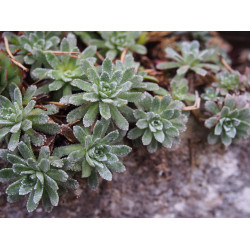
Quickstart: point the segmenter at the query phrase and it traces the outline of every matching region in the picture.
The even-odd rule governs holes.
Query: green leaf
[[[222,133],[221,138],[222,143],[226,146],[229,146],[232,142],[232,138],[231,138],[224,133]]]
[[[165,62],[157,64],[156,68],[162,70],[177,68],[181,65],[180,64],[176,62]]]
[[[53,81],[53,82],[49,84],[49,90],[52,91],[56,91],[62,88],[65,84],[64,82],[59,80],[57,80]]]
[[[32,212],[37,208],[38,204],[39,203],[35,203],[34,200],[34,189],[29,195],[29,196],[26,207],[27,207],[28,212]]]
[[[46,190],[48,194],[50,201],[53,206],[57,206],[59,201],[59,197],[57,191],[49,186],[47,184],[46,186]]]
[[[29,101],[26,107],[25,106],[23,113],[25,118],[32,110],[33,110],[36,103],[34,100],[30,100],[32,101]]]
[[[151,143],[153,135],[151,131],[149,130],[151,129],[146,129],[143,135],[142,140],[143,145],[149,145]]]
[[[55,148],[53,152],[53,155],[58,157],[61,158],[61,157],[69,155],[71,152],[76,151],[82,149],[82,145],[80,144],[71,144],[73,145],[64,146]]]
[[[18,175],[14,173],[12,169],[10,168],[3,168],[5,169],[1,169],[0,172],[0,182],[6,183],[14,180],[18,177]]]
[[[147,119],[141,119],[137,121],[136,126],[141,129],[144,129],[148,127],[148,123]]]
[[[112,119],[114,119],[117,126],[122,130],[127,130],[129,129],[129,125],[128,121],[124,118],[120,112],[115,106],[111,105],[110,106],[110,110]]]
[[[58,69],[58,67],[60,64],[60,62],[57,56],[49,52],[50,53],[46,53],[46,56],[45,54],[47,61],[53,69]]]
[[[52,190],[58,190],[58,186],[56,182],[50,177],[46,174],[44,174],[45,179],[45,183],[46,187],[50,187]]]
[[[95,170],[91,171],[91,174],[88,179],[88,183],[90,187],[94,190],[98,187],[98,178]]]
[[[0,142],[3,140],[10,131],[10,128],[1,128],[0,131]]]
[[[165,136],[163,132],[164,131],[158,131],[154,133],[153,132],[154,137],[157,141],[161,143],[165,140]]]
[[[41,183],[39,183],[41,182],[37,180],[36,189],[34,193],[34,197],[33,199],[34,203],[39,203],[40,199],[41,200],[43,193],[43,187]]]
[[[106,72],[111,76],[113,68],[113,66],[112,61],[108,58],[107,58],[103,61],[102,66],[102,72]]]
[[[124,172],[126,169],[124,165],[120,162],[116,162],[114,163],[108,165],[110,166],[108,166],[110,169],[115,171],[119,173]]]
[[[85,158],[84,159],[82,163],[82,173],[81,177],[84,178],[89,177],[91,174],[91,168]]]
[[[118,155],[125,155],[131,152],[132,148],[128,146],[124,145],[113,145],[111,148],[111,153]]]
[[[91,45],[93,46],[88,46],[81,54],[79,57],[81,59],[86,59],[90,57],[93,57],[95,55],[97,48],[98,47]]]
[[[205,105],[206,110],[213,114],[216,114],[220,112],[219,108],[216,104],[216,103],[211,101],[207,101],[206,100]]]
[[[99,110],[99,106],[98,103],[94,103],[90,105],[88,110],[86,114],[84,116],[83,120],[83,124],[87,127],[91,126],[94,122]]]
[[[190,66],[188,65],[184,65],[180,67],[177,71],[177,75],[182,75],[187,74],[185,73],[189,70]]]
[[[102,178],[108,181],[111,181],[112,179],[112,174],[104,164],[103,167],[104,168],[96,167],[96,168],[98,172]]]
[[[86,107],[82,106],[79,107],[74,109],[68,113],[67,118],[67,122],[70,123],[75,122],[73,121],[79,120],[85,115],[88,109]]]
[[[11,195],[15,195],[19,194],[19,189],[22,183],[21,184],[22,180],[23,179],[19,179],[19,180],[15,182],[8,186],[7,191],[6,189],[6,194]]]
[[[101,140],[102,144],[106,144],[107,145],[111,143],[117,139],[119,135],[119,134],[118,130],[114,130],[116,131],[113,131],[108,134]]]
[[[24,142],[20,142],[18,145],[18,149],[20,153],[24,159],[33,158],[35,159],[35,157],[31,148],[28,147]]]
[[[92,84],[86,81],[80,80],[81,79],[76,79],[72,81],[71,85],[77,87],[82,90],[85,91],[89,92],[92,91]]]
[[[50,163],[48,159],[49,158],[45,158],[41,159],[38,165],[38,167],[41,171],[47,173],[45,172],[49,171],[50,167]]]
[[[129,48],[139,54],[145,55],[147,52],[147,51],[146,47],[140,44],[136,44],[132,46]]]
[[[17,87],[15,87],[14,94],[14,102],[17,102],[20,107],[22,107],[22,95],[20,89]]]
[[[60,127],[57,123],[51,122],[49,122],[45,124],[34,124],[33,127],[35,129],[46,134],[53,135],[55,135],[59,133],[60,131]]]
[[[111,118],[110,107],[109,109],[109,104],[101,102],[99,102],[99,108],[101,116],[105,118],[107,120]]]
[[[74,136],[75,136],[80,143],[84,145],[85,143],[85,136],[87,135],[82,127],[78,126],[74,126],[73,129]]]
[[[37,87],[34,85],[32,85],[28,87],[24,95],[23,100],[23,104],[28,104],[31,100],[31,99],[35,94],[36,90],[37,92]]]
[[[50,150],[48,146],[45,146],[41,147],[39,154],[38,161],[40,163],[42,159],[48,159],[50,155]]]
[[[133,140],[139,138],[143,133],[145,131],[140,129],[136,127],[132,129],[128,132],[127,136],[128,138]]]
[[[51,72],[51,69],[37,68],[35,69],[31,72],[31,74],[32,76],[37,79],[46,79],[48,77],[48,73]]]
[[[53,179],[57,181],[64,182],[66,182],[68,178],[68,174],[64,171],[59,169],[60,170],[54,169],[50,169],[52,170],[49,170],[46,174],[52,178]]]
[[[153,99],[151,111],[155,113],[159,113],[160,112],[160,108],[161,104],[160,99],[158,97],[154,97]]]
[[[19,142],[21,130],[20,130],[16,133],[11,135],[11,136],[10,140],[8,144],[8,148],[10,151],[14,151],[17,146]]]
[[[205,121],[205,126],[208,128],[213,128],[211,127],[215,126],[216,122],[217,122],[217,118],[215,117],[211,117]]]

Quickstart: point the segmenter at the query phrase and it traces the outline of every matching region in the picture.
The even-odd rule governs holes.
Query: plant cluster
[[[207,49],[200,51],[200,46],[199,42],[195,40],[196,41],[188,42],[182,42],[180,45],[181,54],[180,55],[177,51],[170,47],[167,47],[166,50],[167,57],[175,61],[173,62],[163,62],[158,64],[157,67],[158,69],[163,70],[178,68],[177,71],[177,75],[184,75],[190,70],[191,70],[200,75],[204,76],[207,74],[207,70],[203,69],[206,68],[210,69],[214,71],[216,71],[215,72],[219,70],[219,66],[208,62],[211,62],[211,50]]]
[[[137,42],[142,33],[138,31],[102,31],[104,32],[100,32],[101,39],[90,39],[90,43],[97,46],[97,47],[101,49],[101,53],[112,60],[116,57],[119,56],[126,47],[130,50],[128,51],[133,51],[139,54],[143,55],[147,53],[147,51],[146,47],[141,44]]]
[[[209,74],[213,76],[214,81],[201,87],[201,97],[205,100],[206,116],[205,126],[211,130],[208,139],[209,143],[220,142],[227,146],[233,141],[246,137],[250,124],[250,109],[241,103],[239,95],[244,93],[248,87],[248,76],[242,76],[239,72],[230,73],[225,70],[223,65],[217,61],[214,50],[208,47],[200,52],[200,44],[196,41],[180,43],[179,53],[170,47],[166,48],[167,56],[175,61],[157,64],[158,69],[177,69],[177,74],[172,78],[164,72],[158,77],[159,71],[145,68],[134,60],[134,54],[144,54],[148,51],[142,44],[146,40],[145,33],[137,32],[114,32],[23,32],[22,34],[4,33],[10,43],[9,47],[18,62],[26,65],[30,71],[25,74],[12,63],[6,52],[0,51],[0,141],[4,149],[0,149],[0,157],[11,165],[0,170],[0,182],[11,182],[6,191],[10,202],[16,201],[22,196],[27,196],[27,208],[29,212],[34,211],[41,202],[46,211],[51,211],[52,207],[58,205],[60,195],[68,189],[75,189],[78,185],[77,179],[86,178],[92,190],[98,187],[100,177],[110,182],[115,172],[121,173],[126,170],[121,158],[130,153],[132,148],[124,144],[124,137],[129,145],[143,145],[151,154],[162,148],[173,148],[179,144],[181,135],[186,129],[186,125],[193,102],[198,103],[194,94],[195,86],[190,87],[190,79],[203,78]],[[78,40],[76,34],[85,44]]]

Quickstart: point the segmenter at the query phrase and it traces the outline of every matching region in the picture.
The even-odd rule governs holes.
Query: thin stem
[[[12,54],[9,48],[9,45],[7,37],[3,36],[5,37],[3,37],[6,50],[13,63],[15,64],[22,69],[27,72],[29,71],[29,69],[25,67],[15,59],[15,58]]]

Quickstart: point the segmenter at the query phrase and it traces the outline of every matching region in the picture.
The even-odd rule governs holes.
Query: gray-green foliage
[[[55,55],[52,53],[46,53],[45,57],[49,66],[48,68],[37,68],[32,72],[32,76],[38,79],[50,79],[53,81],[47,85],[47,90],[44,86],[40,92],[59,91],[60,94],[57,93],[58,96],[62,96],[72,94],[73,87],[72,82],[75,79],[86,79],[84,72],[84,68],[81,64],[81,60],[87,60],[94,64],[95,60],[94,56],[96,51],[96,46],[89,46],[81,53],[81,55],[77,46],[77,42],[76,38],[73,34],[69,33],[67,37],[63,39],[60,45],[60,51],[65,52],[75,52],[80,54],[80,55],[73,54],[73,58],[68,55]]]
[[[142,45],[137,43],[137,41],[141,34],[141,32],[137,31],[104,31],[100,33],[102,39],[89,39],[89,43],[92,45],[95,45],[102,50],[100,51],[112,60],[119,55],[120,55],[123,50],[127,47],[129,47],[129,51],[134,51],[139,54],[144,54],[148,53],[146,47]],[[86,40],[86,33],[84,37]]]
[[[9,90],[11,101],[7,98],[3,96],[0,96],[0,141],[7,138],[8,144],[8,149],[12,151],[17,147],[21,134],[28,134],[31,138],[33,144],[37,146],[42,146],[44,142],[45,138],[42,134],[38,133],[37,131],[53,135],[58,133],[60,128],[58,124],[49,121],[49,115],[57,112],[57,108],[53,105],[46,105],[43,107],[47,108],[47,111],[37,108],[35,108],[36,100],[31,100],[36,90],[36,86],[30,86],[26,91],[23,97],[21,91],[15,84],[11,84]]]
[[[238,139],[247,137],[247,132],[250,127],[250,109],[247,107],[241,107],[237,102],[240,97],[236,97],[227,95],[221,107],[215,102],[211,101],[206,101],[205,106],[206,110],[211,113],[211,117],[205,121],[205,126],[211,130],[209,134],[208,139],[209,144],[214,144],[218,142],[222,142],[225,146],[229,146],[233,141],[237,141]]]
[[[184,75],[190,70],[191,70],[198,74],[203,76],[207,74],[207,70],[203,69],[206,68],[210,69],[214,71],[218,71],[220,67],[219,66],[208,62],[211,62],[210,56],[211,52],[209,49],[207,49],[200,51],[199,46],[200,48],[200,45],[198,41],[186,42],[186,41],[181,43],[180,48],[181,46],[181,54],[180,54],[176,51],[170,47],[166,48],[166,52],[167,56],[168,57],[174,60],[174,62],[167,62],[159,63],[157,66],[158,69],[164,70],[169,69],[178,68],[177,73],[177,75]]]
[[[180,132],[182,132],[186,130],[187,117],[181,110],[183,106],[184,106],[182,102],[176,100],[172,100],[171,96],[167,95],[161,98],[157,97],[152,97],[151,95],[147,94],[145,98],[141,102],[137,103],[138,109],[134,111],[134,115],[137,121],[136,123],[136,127],[129,131],[128,138],[133,140],[139,138],[141,139],[143,145],[146,145],[149,152],[154,152],[158,150],[162,146],[169,148],[179,143]]]
[[[82,90],[82,92],[71,96],[66,96],[61,99],[61,103],[69,103],[79,107],[71,111],[67,116],[67,121],[70,122],[83,118],[83,122],[84,126],[88,127],[92,125],[99,114],[107,120],[111,118],[116,123],[117,127],[123,130],[128,130],[130,121],[133,121],[132,109],[128,105],[128,103],[135,103],[144,97],[143,92],[148,89],[153,90],[159,88],[157,84],[149,82],[143,82],[145,75],[137,73],[132,55],[127,55],[124,63],[118,60],[117,60],[115,66],[109,58],[105,59],[101,67],[97,67],[87,60],[83,60],[82,64],[87,80],[83,80],[77,79],[72,82],[72,85]]]
[[[50,32],[38,31],[30,32],[26,31],[28,32],[23,32],[23,35],[19,36],[15,35],[14,33],[6,32],[4,34],[8,39],[10,43],[10,49],[13,51],[20,49],[16,56],[17,60],[18,60],[32,66],[32,69],[39,67],[42,65],[48,65],[46,61],[44,51],[53,50],[57,50],[57,47],[60,41],[59,34],[60,36],[60,32]]]
[[[206,101],[217,101],[218,99],[218,98],[222,100],[225,98],[221,96],[220,97],[219,89],[211,87],[207,87],[206,89],[205,87],[205,92],[201,94],[201,98]]]
[[[221,95],[225,95],[228,94],[229,91],[235,91],[239,89],[240,89],[240,76],[239,72],[236,72],[230,73],[226,71],[224,72],[218,73],[216,76],[218,80],[218,82],[213,83],[213,86],[219,90]]]
[[[12,168],[5,168],[0,170],[0,182],[13,182],[6,190],[9,202],[15,202],[22,196],[28,195],[27,204],[27,209],[29,213],[35,210],[41,201],[45,210],[50,212],[53,207],[58,205],[59,199],[58,191],[60,186],[61,189],[70,188],[77,188],[78,183],[69,176],[63,168],[64,166],[64,161],[54,156],[50,156],[50,152],[49,147],[45,146],[41,148],[38,159],[35,157],[28,137],[25,137],[18,145],[18,150],[21,155],[18,155],[5,149],[0,149],[0,157],[6,161],[12,164]]]
[[[189,92],[188,80],[182,76],[180,76],[176,75],[171,81],[170,84],[172,96],[174,100],[178,100],[183,101],[183,100],[190,101],[194,101],[195,99],[195,95],[190,93]]]
[[[72,169],[76,171],[80,170],[83,178],[88,178],[88,182],[91,188],[96,189],[98,185],[98,179],[97,172],[104,179],[110,181],[112,180],[112,171],[119,172],[125,171],[125,167],[119,159],[118,157],[124,155],[128,154],[131,150],[131,148],[125,145],[117,145],[120,136],[118,130],[111,131],[111,132],[106,134],[109,126],[110,121],[104,119],[97,121],[93,129],[93,134],[90,129],[79,126],[74,126],[73,129],[74,135],[80,143],[77,144],[61,147],[55,149],[54,154],[59,157],[63,156],[68,155],[67,159],[72,165]]]

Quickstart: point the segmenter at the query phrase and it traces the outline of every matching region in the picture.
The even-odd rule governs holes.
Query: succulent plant
[[[50,91],[59,91],[58,96],[68,95],[72,94],[72,88],[73,90],[72,81],[75,79],[85,79],[84,70],[80,63],[82,59],[87,59],[91,61],[91,62],[95,62],[95,58],[92,57],[95,55],[96,50],[96,46],[90,46],[85,49],[78,57],[73,55],[75,57],[70,57],[66,55],[60,56],[55,55],[51,53],[46,53],[46,59],[48,63],[51,68],[39,68],[35,69],[32,73],[33,77],[40,79],[49,79],[54,80],[48,84],[48,88],[47,92]],[[73,34],[69,33],[67,37],[63,39],[60,45],[60,51],[65,52],[79,52],[79,49],[77,47],[77,40]]]
[[[91,39],[90,42],[91,45],[96,45],[97,47],[102,49],[101,53],[103,52],[104,54],[112,60],[118,55],[120,55],[123,50],[127,47],[129,48],[129,51],[134,51],[139,54],[144,54],[148,53],[146,47],[142,45],[137,43],[137,39],[141,36],[141,32],[135,31],[104,31],[100,33],[103,40],[97,39]]]
[[[222,100],[225,98],[221,96],[219,92],[219,89],[211,87],[207,87],[205,90],[205,92],[201,94],[201,98],[204,100],[209,101],[217,101],[218,99],[218,98]]]
[[[12,101],[7,98],[3,96],[0,96],[0,142],[4,139],[8,139],[10,134],[10,138],[8,142],[8,149],[12,151],[17,147],[21,134],[21,132],[30,136],[33,144],[36,146],[42,146],[45,140],[44,136],[36,131],[54,135],[58,133],[60,129],[59,125],[53,122],[49,122],[49,114],[53,114],[57,112],[56,106],[52,105],[46,105],[43,107],[47,108],[47,111],[37,108],[35,108],[36,101],[31,99],[36,90],[36,86],[30,86],[26,91],[23,97],[19,88],[15,85],[11,84],[9,89],[9,93]]]
[[[161,98],[157,97],[152,97],[151,95],[147,94],[145,98],[141,102],[137,103],[138,109],[134,111],[134,115],[137,121],[136,123],[136,127],[129,131],[128,138],[133,140],[141,137],[142,144],[147,146],[148,152],[154,152],[163,146],[167,148],[171,148],[174,145],[179,143],[179,137],[181,132],[185,131],[186,127],[187,117],[181,110],[184,105],[181,101],[172,100],[171,96],[167,95]]]
[[[184,78],[182,77],[184,76],[178,76],[178,75],[172,79],[170,83],[172,93],[172,97],[174,100],[178,100],[182,101],[184,100],[189,101],[193,101],[195,100],[195,96],[194,94],[188,93],[189,89],[188,84],[188,80]]]
[[[21,84],[23,76],[21,70],[19,70],[19,68],[11,62],[9,58],[5,52],[1,51],[0,52],[0,94],[5,95],[3,96],[8,96],[8,91],[10,83],[13,83],[17,85],[18,86]]]
[[[158,64],[157,67],[158,69],[163,70],[169,69],[178,68],[177,73],[177,75],[184,75],[188,72],[187,71],[191,70],[198,74],[203,76],[207,74],[207,71],[203,68],[207,68],[210,69],[214,71],[218,71],[220,67],[212,63],[207,63],[210,61],[205,60],[210,52],[208,49],[201,51],[199,49],[200,45],[198,41],[194,41],[190,42],[182,42],[180,46],[181,48],[181,55],[173,49],[169,47],[166,50],[167,57],[168,57],[174,60],[176,62],[163,62]]]
[[[234,91],[240,89],[240,76],[239,72],[230,73],[226,71],[227,72],[222,72],[217,74],[216,76],[218,80],[218,82],[213,83],[213,86],[219,89],[220,93],[220,94],[225,96],[230,91]]]
[[[155,89],[156,84],[148,82],[143,82],[143,76],[139,75],[135,73],[133,57],[128,55],[123,65],[118,59],[115,66],[109,58],[106,58],[102,64],[101,68],[96,67],[87,60],[82,60],[85,75],[89,78],[85,81],[77,79],[72,82],[72,85],[80,89],[84,92],[70,96],[66,96],[61,99],[61,103],[69,103],[79,107],[71,111],[67,116],[67,121],[70,122],[83,118],[83,122],[84,126],[88,127],[92,125],[99,114],[106,119],[112,118],[120,130],[128,130],[129,125],[129,121],[133,120],[132,108],[128,107],[128,102],[136,102],[143,98],[143,91],[146,89]]]
[[[109,126],[110,120],[101,119],[97,121],[93,129],[93,135],[90,129],[79,126],[74,126],[73,131],[74,135],[80,143],[67,146],[59,147],[54,150],[54,155],[60,157],[68,155],[68,161],[71,162],[73,170],[81,170],[83,178],[88,178],[88,183],[92,189],[96,189],[98,185],[98,179],[97,172],[104,179],[110,181],[112,180],[112,175],[111,171],[120,172],[125,171],[125,167],[119,159],[118,156],[124,155],[128,154],[131,150],[131,148],[125,145],[117,145],[119,134],[118,130],[113,131],[105,135]]]
[[[46,61],[44,51],[52,50],[56,50],[60,40],[59,36],[61,32],[52,32],[37,31],[33,32],[25,32],[20,36],[15,35],[14,33],[6,32],[4,34],[8,39],[11,44],[10,47],[12,51],[20,50],[16,55],[18,60],[32,66],[32,70],[37,67],[41,67],[41,65],[48,65]]]
[[[237,97],[227,95],[221,108],[215,102],[211,101],[207,101],[205,104],[205,109],[213,115],[205,121],[205,126],[211,130],[208,137],[208,144],[214,144],[220,141],[222,143],[226,146],[229,146],[233,141],[237,141],[238,139],[247,137],[247,132],[250,127],[250,109],[247,107],[241,107],[237,103]]]
[[[18,144],[18,149],[20,156],[6,149],[0,149],[0,157],[6,161],[12,164],[12,168],[5,168],[0,170],[0,182],[12,182],[5,191],[8,196],[8,202],[16,202],[21,196],[29,195],[27,202],[27,209],[29,213],[35,210],[39,204],[41,200],[46,211],[51,211],[53,207],[58,205],[59,199],[58,191],[60,186],[62,189],[69,188],[77,188],[78,183],[67,174],[63,168],[64,161],[55,156],[50,156],[50,152],[49,147],[45,146],[41,148],[38,159],[35,157],[28,137],[24,137],[26,138]]]

